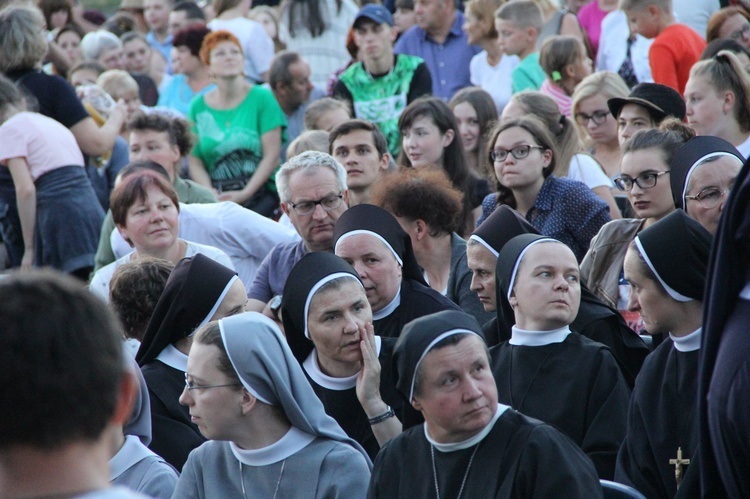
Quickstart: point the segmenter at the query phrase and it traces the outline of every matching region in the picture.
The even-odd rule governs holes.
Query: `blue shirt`
[[[468,44],[466,35],[462,29],[464,14],[457,10],[455,20],[448,35],[442,44],[436,43],[426,31],[416,25],[405,32],[399,39],[394,49],[395,53],[401,53],[413,55],[420,57],[424,60],[432,77],[433,95],[447,101],[458,91],[464,87],[471,86],[470,75],[470,62],[473,56],[481,51],[480,47]]]
[[[526,218],[541,234],[559,240],[571,248],[579,263],[588,250],[591,240],[605,223],[610,221],[608,205],[581,182],[566,178],[560,178],[550,175],[544,182],[538,194],[533,207],[526,213]],[[482,202],[482,214],[477,225],[481,224],[497,207],[497,194],[489,194]]]
[[[158,106],[165,107],[178,111],[184,118],[188,115],[190,104],[193,98],[198,95],[202,95],[216,87],[216,85],[212,83],[195,93],[187,82],[187,77],[183,74],[178,74],[173,77],[161,91],[158,100]]]
[[[171,34],[167,36],[163,42],[159,42],[155,37],[153,31],[149,31],[146,36],[146,40],[152,48],[157,50],[164,55],[165,59],[167,62],[167,70],[168,74],[172,74],[171,65],[171,53],[173,38]]]

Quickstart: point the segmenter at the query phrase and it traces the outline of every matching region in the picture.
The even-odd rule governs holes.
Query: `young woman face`
[[[639,218],[649,219],[655,221],[660,219],[675,209],[668,174],[669,168],[663,158],[663,154],[659,149],[651,148],[625,153],[621,162],[621,177],[633,180],[632,190],[626,191],[629,200]],[[655,177],[657,183],[651,187],[641,187],[638,183],[645,184],[654,179],[648,177]]]
[[[124,44],[123,48],[125,60],[125,67],[127,71],[138,73],[145,73],[149,71],[150,67],[150,62],[152,51],[149,45],[142,40],[136,38]]]
[[[544,149],[529,132],[520,127],[512,127],[501,132],[493,145],[493,150],[495,154],[503,150],[507,152],[506,158],[501,161],[495,160],[493,164],[495,173],[498,180],[502,185],[512,190],[520,190],[536,186],[540,187],[544,180],[543,171],[550,163],[552,158],[552,152],[548,149]],[[510,151],[515,150],[520,152],[519,148],[529,147],[526,158],[516,159]]]
[[[351,367],[357,365],[362,359],[360,329],[372,321],[372,312],[363,287],[355,279],[344,279],[339,288],[319,291],[312,298],[307,319],[310,337],[316,348],[319,363],[326,374],[331,375],[337,371],[333,366]]]
[[[578,107],[575,111],[575,119],[587,134],[594,145],[599,144],[612,144],[617,138],[617,123],[609,111],[607,104],[607,98],[599,94],[580,100]]]
[[[277,29],[275,21],[270,14],[264,12],[260,12],[255,15],[255,20],[261,24],[270,38],[275,40],[277,36]]]
[[[128,209],[124,226],[117,226],[123,237],[131,242],[139,255],[158,254],[176,243],[179,229],[178,209],[169,197],[158,187],[150,184],[146,189],[146,199],[138,200]]]
[[[430,116],[422,116],[415,119],[410,126],[402,131],[402,146],[413,167],[419,167],[431,165],[442,165],[443,160],[444,150],[452,141],[454,137],[454,130],[448,130],[443,134]]]
[[[725,127],[724,120],[735,120],[732,112],[733,102],[727,100],[729,95],[734,95],[730,92],[719,93],[710,81],[701,75],[690,76],[685,88],[686,112],[688,122],[698,135],[713,135],[722,137],[721,132]]]
[[[632,135],[638,131],[646,129],[654,128],[655,124],[651,116],[646,108],[640,105],[631,103],[623,106],[617,119],[617,126],[618,140],[621,147]]]
[[[74,65],[81,61],[83,57],[80,47],[81,38],[75,31],[69,30],[62,33],[58,38],[57,42],[60,47],[65,53],[73,65]]]
[[[628,303],[628,310],[639,313],[646,329],[649,334],[667,333],[673,330],[675,324],[682,319],[680,311],[676,306],[677,302],[670,297],[657,282],[644,274],[643,269],[645,263],[641,261],[638,251],[628,248],[624,262],[624,275],[630,286],[630,297]]]
[[[477,113],[473,106],[467,102],[461,102],[454,107],[453,113],[457,120],[459,126],[458,130],[461,137],[465,152],[476,153],[481,133],[480,125]]]
[[[231,440],[235,434],[234,430],[239,420],[240,411],[237,406],[242,402],[244,391],[240,385],[218,369],[220,352],[219,348],[214,345],[206,345],[198,343],[193,343],[190,349],[187,365],[186,380],[193,388],[189,390],[185,387],[179,399],[180,403],[188,407],[192,422],[197,425],[202,435],[208,439]]]
[[[486,37],[490,27],[489,23],[481,21],[468,9],[465,14],[465,20],[461,29],[467,34],[468,43],[474,45]]]

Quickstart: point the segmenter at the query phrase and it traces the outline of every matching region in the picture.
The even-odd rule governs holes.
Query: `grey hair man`
[[[349,205],[349,193],[347,187],[347,172],[341,164],[328,154],[316,151],[308,151],[292,158],[281,167],[276,176],[276,182],[283,212],[287,215],[302,240],[279,244],[275,246],[261,264],[248,293],[249,302],[245,310],[263,311],[269,301],[282,294],[285,282],[293,266],[309,251],[333,251],[333,231],[335,223]],[[272,308],[277,311],[278,306]]]

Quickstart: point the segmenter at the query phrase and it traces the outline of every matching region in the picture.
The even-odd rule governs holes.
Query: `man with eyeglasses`
[[[334,226],[340,215],[349,207],[349,193],[347,187],[347,171],[331,156],[322,152],[308,151],[289,160],[277,171],[276,182],[283,211],[289,218],[301,239],[276,245],[261,264],[249,289],[246,310],[263,312],[270,317],[279,320],[278,312],[285,282],[293,266],[308,252],[319,251],[332,251]]]

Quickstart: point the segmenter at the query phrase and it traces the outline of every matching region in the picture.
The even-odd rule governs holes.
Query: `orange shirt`
[[[685,25],[676,23],[666,27],[655,39],[649,50],[649,62],[654,82],[669,86],[683,95],[691,67],[699,60],[702,52],[706,46],[706,42],[692,29]]]

